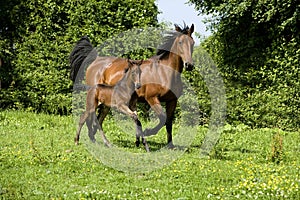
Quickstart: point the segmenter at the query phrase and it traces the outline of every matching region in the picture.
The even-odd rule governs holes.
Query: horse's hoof
[[[146,152],[150,152],[150,150],[148,146],[149,145],[145,146]]]
[[[138,118],[137,114],[133,113],[135,114],[131,114],[133,115],[131,116],[134,121],[138,120]]]
[[[96,139],[92,137],[90,137],[90,141],[93,143],[97,142],[96,141]]]
[[[136,147],[139,147],[140,143],[140,141],[136,141],[135,143]]]
[[[109,148],[113,147],[112,146],[109,142],[105,142],[105,145]]]
[[[75,145],[78,145],[79,144],[79,140],[76,136],[74,139]]]
[[[151,129],[147,129],[149,128],[145,129],[143,135],[146,136],[150,136],[151,134]]]
[[[175,149],[176,148],[172,142],[168,144],[167,147],[169,149]]]

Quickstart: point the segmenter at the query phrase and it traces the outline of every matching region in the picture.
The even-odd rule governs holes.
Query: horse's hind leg
[[[94,131],[98,131],[96,130],[98,129],[93,127],[94,121],[96,121],[96,117],[95,110],[98,104],[98,100],[95,98],[97,94],[96,93],[97,91],[95,87],[94,87],[90,89],[89,90],[86,97],[86,113],[88,113],[87,120],[86,118],[86,122],[88,129],[88,135],[91,141],[94,142],[96,141],[94,134]]]
[[[100,123],[100,118],[103,108],[104,110],[105,105],[103,104],[99,104],[97,108],[98,112],[97,118],[94,122],[93,120],[93,127],[92,131],[95,136],[96,133],[98,128],[97,123]],[[105,116],[104,117],[105,119]]]
[[[161,105],[160,102],[157,97],[153,97],[155,98],[151,98],[147,99],[147,101],[151,107],[151,108],[156,114],[159,119],[159,124],[157,124],[154,128],[150,129],[146,129],[144,132],[145,137],[146,136],[149,136],[157,134],[158,131],[165,125],[166,121],[166,114],[165,114]]]
[[[103,126],[102,125],[104,120],[108,113],[110,109],[111,108],[104,105],[101,105],[100,110],[99,108],[99,113],[97,119],[98,117],[99,125],[97,122],[97,126],[99,127],[101,138],[102,136],[103,141],[106,146],[111,147],[111,145],[107,138],[106,138],[105,134],[103,130]]]
[[[94,133],[95,130],[96,132],[98,128],[96,127],[94,127],[94,123],[96,120],[96,116],[94,111],[92,112],[91,112],[89,116],[86,121],[86,122],[88,129],[88,135],[91,141],[94,142],[96,141]]]

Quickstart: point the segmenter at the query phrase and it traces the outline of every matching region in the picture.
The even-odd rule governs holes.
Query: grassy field
[[[123,172],[101,162],[96,152],[92,155],[87,148],[84,134],[80,145],[75,147],[73,138],[76,130],[76,124],[72,116],[65,117],[12,111],[1,111],[0,116],[0,199],[182,199],[300,199],[300,132],[286,132],[276,129],[260,129],[252,130],[245,126],[232,127],[227,125],[217,145],[209,157],[199,158],[200,147],[206,132],[206,127],[199,127],[196,137],[189,148],[173,162],[149,172],[145,172],[141,169],[136,172]],[[128,153],[141,155],[145,154],[143,147],[135,148],[134,143],[134,137],[124,133],[111,119],[105,122],[105,130],[110,141],[121,150]],[[165,132],[163,129],[158,135],[148,138],[150,146],[154,151],[149,156],[153,154],[165,144]],[[171,154],[177,154],[181,150],[164,150]],[[124,163],[118,163],[121,167]],[[181,128],[177,125],[175,129]],[[101,152],[109,151],[106,149]]]

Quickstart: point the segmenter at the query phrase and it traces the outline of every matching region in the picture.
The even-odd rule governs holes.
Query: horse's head
[[[131,80],[135,83],[134,84],[135,89],[139,89],[141,86],[141,80],[140,82],[141,72],[140,65],[142,65],[143,61],[144,60],[134,60],[128,59],[128,66],[127,70],[130,69],[130,75],[129,75]]]
[[[194,44],[195,43],[192,37],[192,33],[194,32],[194,24],[192,24],[192,25],[189,29],[188,25],[183,28],[177,25],[175,25],[175,29],[178,33],[178,35],[173,44],[172,49],[171,51],[176,53],[179,57],[180,56],[184,64],[184,67],[189,71],[193,70],[194,66],[192,56]]]

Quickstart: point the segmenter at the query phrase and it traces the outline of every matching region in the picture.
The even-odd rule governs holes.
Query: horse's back
[[[127,67],[127,63],[126,59],[114,57],[100,57],[98,56],[89,66],[87,69],[86,74],[86,84],[92,86],[98,84],[103,84],[114,85],[121,79],[124,74],[124,68]]]
[[[106,68],[103,74],[103,76],[102,83],[110,85],[116,85],[123,77],[125,73],[125,68],[129,67],[128,66],[128,62],[127,59],[121,58],[115,58],[109,66],[109,67]]]

